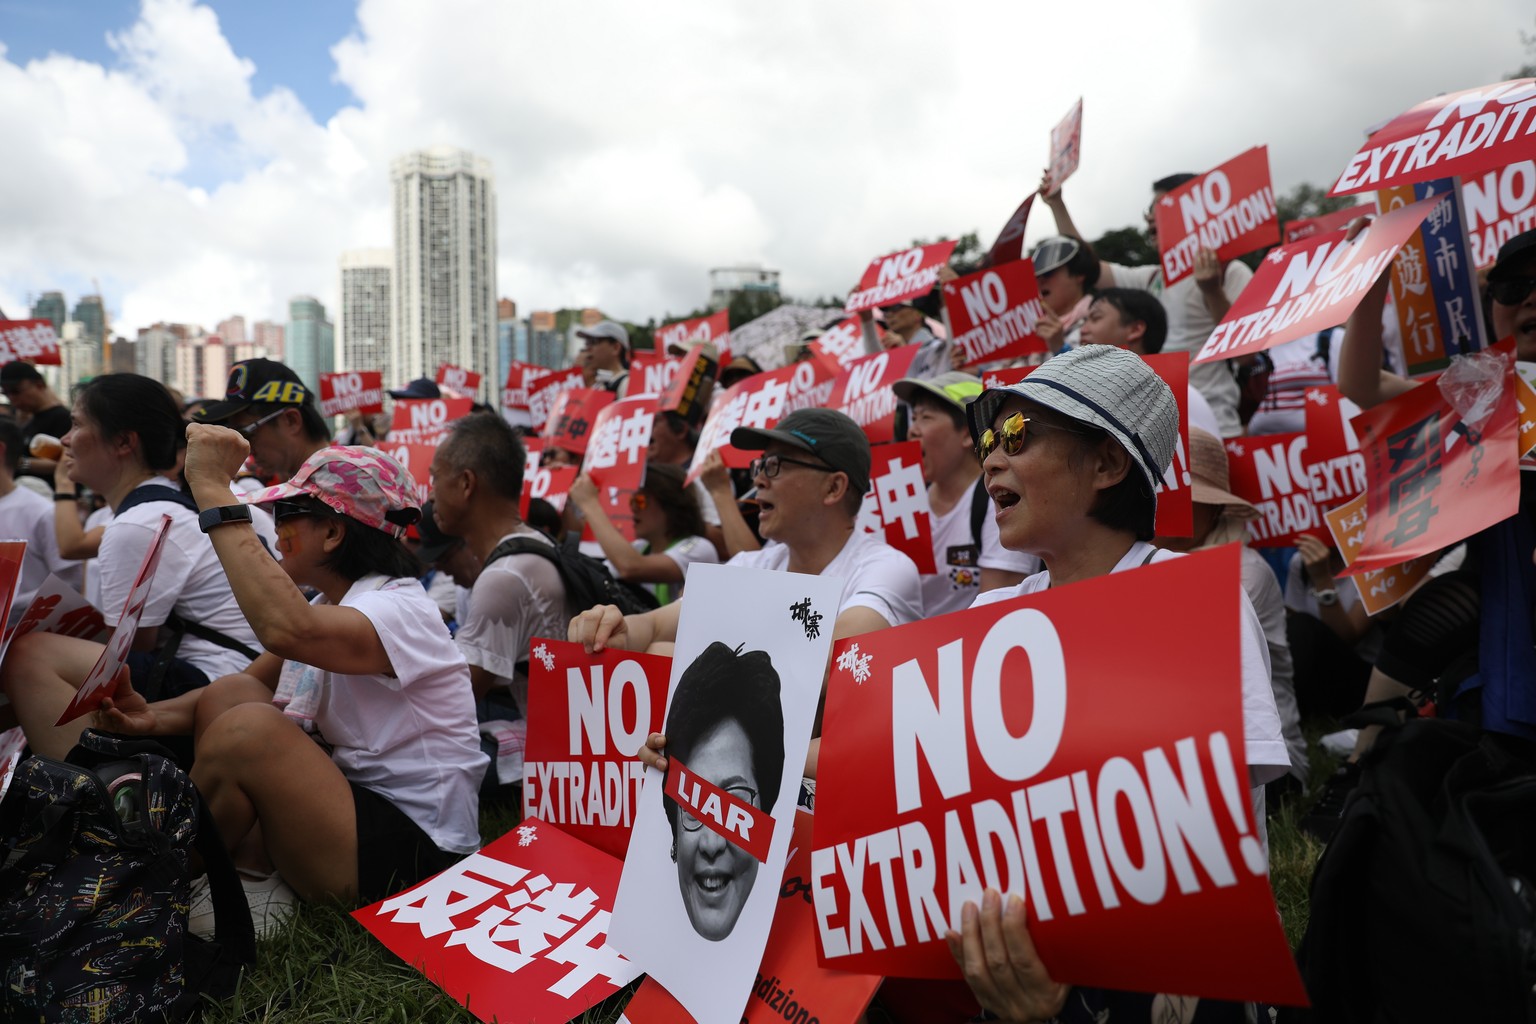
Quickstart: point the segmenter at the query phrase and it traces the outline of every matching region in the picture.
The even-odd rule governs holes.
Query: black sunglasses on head
[[[292,501],[281,500],[273,502],[272,513],[274,522],[280,522],[286,519],[302,516],[317,516],[336,515],[335,511],[325,507],[320,507],[313,504]]]

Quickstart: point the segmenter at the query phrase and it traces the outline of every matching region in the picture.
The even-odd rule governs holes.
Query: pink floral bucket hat
[[[315,498],[336,511],[397,538],[404,536],[407,527],[420,519],[416,484],[408,470],[397,461],[375,448],[334,445],[319,450],[306,460],[291,480],[251,495],[246,501],[260,505],[306,495]]]

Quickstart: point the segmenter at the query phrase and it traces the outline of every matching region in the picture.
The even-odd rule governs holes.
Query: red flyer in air
[[[1344,240],[1345,230],[1319,235],[1271,251],[1193,361],[1198,363],[1250,354],[1342,324],[1441,198],[1432,197],[1379,216],[1349,243]]]
[[[986,262],[991,266],[999,266],[1025,257],[1024,240],[1028,220],[1037,192],[1031,191],[1016,209],[1004,226],[988,253]]]
[[[547,373],[528,383],[528,400],[531,429],[543,433],[558,398],[562,392],[584,386],[580,367],[572,367],[565,370]]]
[[[708,343],[715,345],[719,364],[724,366],[731,359],[729,336],[729,311],[722,310],[710,315],[665,325],[656,329],[654,336],[655,351],[664,354],[682,354],[695,344]]]
[[[528,721],[522,793],[524,818],[538,818],[621,860],[627,847],[643,776],[643,763],[635,757],[650,733],[661,731],[671,669],[671,658],[611,649],[588,656],[580,644],[541,638],[533,640],[529,661]]]
[[[1311,480],[1306,460],[1308,438],[1304,432],[1234,437],[1225,440],[1232,493],[1252,503],[1259,511],[1259,517],[1248,521],[1251,547],[1292,547],[1298,535],[1309,534],[1328,541],[1328,531],[1311,497]]]
[[[891,385],[906,376],[922,346],[909,344],[859,358],[838,374],[833,384],[827,406],[846,414],[862,427],[873,445],[894,440],[894,424],[897,401]]]
[[[543,435],[547,445],[578,454],[585,454],[600,411],[615,401],[615,395],[603,388],[571,388],[560,391],[547,419]]]
[[[1248,150],[1224,164],[1166,193],[1155,206],[1158,243],[1165,286],[1171,286],[1192,273],[1196,256],[1200,249],[1213,249],[1220,260],[1227,261],[1279,242],[1279,224],[1269,169],[1267,147],[1259,146]]]
[[[39,365],[61,365],[61,358],[58,347],[58,340],[51,321],[44,319],[0,320],[0,363],[22,360]]]
[[[751,376],[730,387],[714,405],[702,428],[688,476],[689,483],[697,477],[704,458],[709,452],[718,450],[727,466],[738,469],[747,467],[761,453],[739,450],[730,445],[730,436],[736,427],[771,429],[789,412],[802,407],[820,407],[830,402],[836,373],[820,360],[812,359]]]
[[[1043,313],[1032,260],[1022,259],[958,278],[942,285],[942,294],[953,331],[953,343],[964,351],[964,368],[984,363],[1018,359],[1028,355],[1047,353],[1048,347],[1035,328]]]
[[[922,451],[920,442],[915,440],[874,445],[872,449],[870,490],[866,493],[858,524],[864,532],[881,534],[886,542],[912,559],[920,574],[931,575],[937,572],[932,537],[932,512],[922,473]]]
[[[55,725],[62,725],[98,708],[103,700],[114,691],[118,674],[126,664],[151,587],[171,521],[170,515],[164,515],[151,540],[138,573],[126,597],[122,613],[105,648]]]
[[[986,888],[1025,899],[1030,933],[1051,978],[1067,984],[1303,1005],[1306,998],[1271,895],[1265,855],[1252,814],[1243,717],[1239,551],[1228,546],[844,640],[835,646],[827,688],[810,877],[823,965],[899,976],[953,978],[959,973],[942,937]],[[1110,641],[1102,618],[1106,608],[1138,608],[1138,615],[1119,618]],[[1186,611],[1197,600],[1205,611],[1196,621]]]
[[[1083,102],[1080,97],[1061,122],[1052,129],[1050,139],[1050,156],[1047,173],[1050,193],[1055,194],[1059,192],[1064,182],[1079,167]]]
[[[328,417],[355,410],[367,416],[383,412],[383,387],[381,371],[350,371],[337,373],[322,373],[319,378],[321,415]]]
[[[352,916],[398,957],[415,968],[482,1021],[569,1021],[629,983],[640,972],[607,944],[606,937],[621,868],[620,861],[536,819],[528,820],[447,870],[399,894],[353,912]]]
[[[857,287],[850,295],[845,305],[846,313],[854,313],[920,297],[931,291],[937,282],[940,268],[946,264],[956,245],[957,241],[943,241],[916,247],[876,258],[870,262]]]
[[[1536,131],[1536,79],[1526,78],[1445,94],[1420,103],[1375,131],[1349,162],[1330,194],[1340,195],[1456,176],[1465,179],[1530,157]]]
[[[461,367],[444,363],[437,368],[435,380],[440,386],[462,396],[473,396],[478,390],[482,377],[480,373]]]
[[[668,389],[679,373],[683,361],[681,357],[669,357],[653,352],[637,352],[631,357],[628,394],[633,397],[649,395],[660,395]]]
[[[634,515],[628,500],[642,485],[651,432],[657,411],[657,399],[653,397],[625,398],[606,405],[596,416],[585,451],[582,469],[597,486],[600,498],[611,522],[627,540],[634,541]]]

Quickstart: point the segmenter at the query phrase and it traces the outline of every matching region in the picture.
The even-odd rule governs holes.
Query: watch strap
[[[198,523],[202,532],[207,533],[217,527],[232,523],[252,523],[251,506],[244,504],[231,504],[233,505],[218,506],[204,510],[199,514]]]

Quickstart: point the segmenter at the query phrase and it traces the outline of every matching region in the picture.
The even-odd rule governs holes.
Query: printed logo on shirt
[[[974,567],[978,564],[980,549],[976,544],[949,546],[946,553],[946,561],[950,566],[965,567]]]

